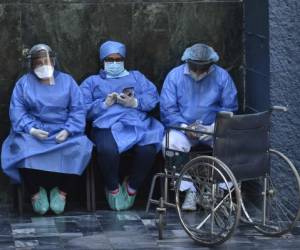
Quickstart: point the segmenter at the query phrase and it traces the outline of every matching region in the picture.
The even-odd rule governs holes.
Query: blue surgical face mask
[[[115,62],[104,62],[104,69],[107,74],[114,76],[116,76],[123,72],[125,70],[124,66],[124,62],[122,61],[123,62],[119,62],[113,61]]]

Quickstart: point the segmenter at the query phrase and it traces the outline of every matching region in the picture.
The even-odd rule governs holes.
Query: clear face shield
[[[50,84],[51,85],[55,83],[54,80],[53,73],[54,75],[55,63],[55,56],[50,47],[44,44],[40,44],[33,46],[28,53],[27,57],[28,63],[28,67],[35,75],[41,82]]]

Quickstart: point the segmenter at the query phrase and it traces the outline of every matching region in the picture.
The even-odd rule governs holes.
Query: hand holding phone
[[[134,89],[133,87],[131,88],[124,88],[122,92],[118,97],[117,99],[117,103],[122,105],[126,107],[130,107],[135,108],[138,106],[138,102],[136,98],[134,96]]]
[[[124,88],[122,92],[123,94],[129,97],[133,97],[134,95],[134,88],[132,87],[127,87],[129,88]]]

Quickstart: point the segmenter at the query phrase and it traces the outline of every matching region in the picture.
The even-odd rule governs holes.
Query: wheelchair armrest
[[[192,132],[198,134],[196,133],[210,135],[214,135],[214,133],[212,132],[201,131],[195,130],[188,128],[181,127],[177,126],[171,126],[167,127],[167,132],[168,134],[171,129],[178,130],[185,132]]]
[[[272,106],[271,108],[271,112],[274,111],[280,111],[287,112],[288,110],[288,108],[284,106]]]

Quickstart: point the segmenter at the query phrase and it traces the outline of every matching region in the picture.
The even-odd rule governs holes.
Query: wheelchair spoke
[[[266,175],[267,183],[267,187],[266,194],[262,193],[263,181],[261,178],[251,184],[257,184],[249,186],[249,190],[248,194],[250,199],[247,205],[251,205],[247,211],[248,214],[256,229],[267,235],[281,235],[292,229],[300,215],[300,179],[296,169],[295,168],[288,158],[281,153],[270,149],[270,172]],[[263,195],[266,195],[266,206],[265,211],[262,203],[263,199]],[[259,208],[254,204],[260,204]],[[263,219],[264,213],[265,213],[265,222]],[[289,180],[287,182],[282,180]]]
[[[293,213],[289,210],[287,205],[284,205],[281,199],[279,199],[279,196],[272,197],[274,198],[270,200],[270,203],[269,210],[273,210],[269,212],[271,214],[270,217],[272,216],[272,212],[276,214],[276,218],[274,218],[275,222],[273,223],[277,223],[276,222],[279,224],[279,229],[284,228],[284,226],[280,226],[281,225],[285,225],[291,223],[291,220],[293,220]],[[276,193],[277,191],[273,185],[273,181],[271,179],[270,183],[271,181],[272,190],[275,190]],[[275,203],[274,204],[274,205],[271,204]],[[271,218],[270,218],[271,220],[273,219]]]
[[[181,172],[176,185],[176,207],[179,215],[180,221],[187,233],[195,240],[205,246],[210,246],[222,243],[223,242],[230,237],[237,225],[240,214],[240,193],[236,182],[232,174],[226,165],[214,157],[206,156],[201,156],[192,160],[186,164]],[[186,211],[181,209],[181,205],[183,204],[184,197],[180,191],[180,186],[182,181],[190,182],[195,188],[196,205],[197,209],[194,211]],[[233,192],[238,202],[236,209],[233,203]],[[219,183],[224,183],[225,190],[220,187]],[[232,187],[228,183],[235,183]]]
[[[289,208],[293,209],[294,208],[295,210],[295,206],[290,202],[286,202],[289,204],[284,205],[282,201],[284,197],[280,197],[283,198],[280,200],[278,196],[275,196],[273,200],[274,200],[274,204],[275,202],[278,209],[279,208],[282,212],[282,214],[287,220],[289,223],[293,218],[293,213]],[[272,190],[275,190],[276,194],[277,192],[276,188],[275,188],[272,179],[271,181],[270,179],[271,187],[272,185]],[[282,218],[277,218],[280,219],[282,220]]]
[[[268,201],[268,210],[266,218],[266,222],[264,223],[257,223],[259,224],[266,229],[269,228],[274,230],[280,230],[281,226],[280,225],[276,225],[276,223],[280,223],[281,219],[281,218],[278,212],[278,209],[273,210],[275,209],[271,207],[275,207],[272,205],[272,201]],[[278,205],[276,205],[274,206],[278,208]],[[274,222],[275,220],[275,224]]]
[[[213,209],[214,212],[216,212],[224,202],[229,196],[229,192]],[[196,229],[200,229],[207,221],[209,218],[210,220],[211,214],[210,212],[206,217],[196,228]],[[232,192],[233,192],[234,188],[229,191]]]
[[[289,212],[291,216],[291,213],[288,211],[287,207],[282,204],[282,202],[278,201],[276,203],[276,207],[280,209],[281,213],[281,216],[282,214],[285,219],[286,217],[286,220],[283,220],[283,218],[279,216],[279,213],[276,214],[278,214],[277,219],[278,217],[278,223],[282,222],[280,221],[285,221],[289,223],[291,222],[291,219],[289,218],[292,218],[288,216]]]

